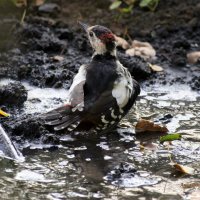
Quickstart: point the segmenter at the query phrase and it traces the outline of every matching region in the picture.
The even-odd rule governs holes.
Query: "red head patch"
[[[99,37],[103,42],[111,42],[115,41],[115,39],[114,35],[110,32],[106,33],[102,33]]]

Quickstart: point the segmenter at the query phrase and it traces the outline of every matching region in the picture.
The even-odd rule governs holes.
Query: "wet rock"
[[[16,121],[12,122],[14,123],[9,122],[9,128],[12,135],[18,136],[22,136],[23,138],[30,139],[37,139],[41,137],[41,136],[49,133],[49,132],[45,127],[41,119],[38,119],[29,115],[30,116],[24,116],[24,119],[20,119]]]
[[[186,65],[186,60],[187,62],[186,57],[186,51],[182,49],[177,49],[175,50],[174,50],[171,61],[172,63],[175,67],[178,66],[182,67]]]
[[[200,76],[194,76],[191,81],[191,83],[190,81],[191,87],[193,90],[200,91]]]
[[[39,5],[38,11],[42,13],[55,14],[57,14],[61,9],[59,8],[61,7],[54,3],[46,3],[44,4],[40,6]]]
[[[10,83],[7,85],[1,87],[0,90],[0,104],[9,105],[22,105],[27,99],[27,91],[23,85],[19,82],[13,82],[15,83]]]
[[[184,39],[177,40],[174,42],[173,47],[174,48],[181,48],[186,49],[186,50],[190,48],[191,45],[190,44],[187,40],[186,38],[182,38]]]
[[[50,27],[46,27],[39,24],[25,24],[21,31],[19,31],[19,35],[20,33],[23,37],[27,38],[27,41],[21,43],[22,47],[24,47],[33,50],[42,50],[45,52],[50,52],[48,51],[55,52],[60,51],[67,45],[65,41],[61,41],[49,28]]]
[[[59,39],[63,40],[67,39],[65,40],[70,40],[74,39],[74,35],[72,31],[67,28],[58,28],[60,29],[56,29],[56,34],[57,34]]]
[[[125,67],[130,71],[131,75],[135,77],[137,79],[143,79],[149,77],[152,73],[150,68],[148,64],[142,58],[138,57],[132,57],[123,53],[119,52],[118,51],[117,55],[120,61],[124,66]]]
[[[120,163],[120,165],[115,167],[111,174],[113,175],[109,177],[112,179],[120,178],[123,174],[129,174],[130,176],[134,176],[134,175],[137,171],[134,166],[128,163]]]
[[[128,163],[121,163],[121,164],[113,169],[106,177],[106,179],[114,185],[121,187],[127,187],[125,188],[132,187],[136,187],[144,185],[153,185],[157,183],[158,183],[159,179],[157,178],[148,177],[149,175],[148,173],[144,174],[147,175],[144,177],[138,172],[137,171],[133,165]]]
[[[60,143],[59,137],[57,135],[53,134],[47,134],[43,135],[41,139],[44,144],[54,144],[55,145]]]
[[[171,114],[167,114],[162,117],[154,121],[156,122],[160,122],[166,124],[170,122],[171,122],[171,121],[173,117]]]

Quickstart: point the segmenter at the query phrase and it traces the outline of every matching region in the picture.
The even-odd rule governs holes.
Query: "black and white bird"
[[[72,84],[69,90],[69,95],[66,103],[62,106],[43,115],[46,124],[54,126],[54,130],[61,130],[66,129],[70,131],[82,129],[87,130],[92,129],[96,131],[101,132],[112,130],[127,113],[133,105],[140,92],[140,88],[138,84],[131,76],[129,72],[119,61],[116,55],[116,43],[114,34],[107,28],[103,26],[97,25],[90,27],[80,22],[80,24],[86,32],[91,45],[94,50],[94,53],[89,64],[81,66],[78,72],[75,76]]]

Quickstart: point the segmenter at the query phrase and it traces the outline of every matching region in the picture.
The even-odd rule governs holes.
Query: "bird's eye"
[[[94,34],[92,33],[94,32],[90,32],[89,35],[91,37],[93,37]]]

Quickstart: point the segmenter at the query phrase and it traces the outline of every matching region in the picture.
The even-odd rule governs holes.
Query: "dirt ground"
[[[77,71],[81,64],[88,62],[92,54],[92,50],[84,33],[78,25],[76,20],[81,20],[91,25],[98,24],[104,25],[112,29],[117,35],[122,36],[129,41],[133,39],[150,42],[156,50],[156,60],[151,62],[163,67],[165,72],[154,73],[150,70],[146,62],[142,58],[126,56],[122,49],[119,49],[118,57],[124,65],[139,82],[147,86],[152,86],[157,83],[168,84],[179,83],[188,85],[194,90],[200,91],[200,63],[193,65],[187,64],[186,53],[199,50],[200,40],[200,3],[196,0],[191,1],[187,0],[180,1],[176,0],[170,0],[166,2],[161,1],[155,12],[151,12],[147,10],[143,10],[138,7],[134,9],[132,14],[125,14],[120,17],[118,11],[111,11],[108,9],[110,2],[98,0],[80,1],[76,0],[74,1],[53,1],[55,4],[36,7],[31,7],[28,11],[23,24],[19,23],[20,17],[23,10],[14,8],[9,4],[4,10],[1,15],[0,25],[5,28],[1,35],[0,71],[0,78],[10,78],[16,81],[25,81],[34,86],[42,88],[44,87],[55,88],[69,88],[73,77]],[[1,99],[0,103],[3,108],[15,116],[23,110],[23,104],[26,100],[26,93],[25,89],[20,82],[15,83],[0,88]],[[16,120],[14,116],[4,122],[10,133],[24,135],[30,127],[23,123],[23,119],[32,121],[34,135],[41,135],[41,128],[45,134],[47,130],[36,120],[23,115]],[[61,62],[53,58],[58,55],[62,55],[63,59]],[[7,9],[7,15],[4,14],[6,9]],[[10,102],[9,99],[15,99]]]
[[[131,14],[120,15],[118,11],[109,11],[110,0],[52,0],[53,4],[47,3],[38,7],[32,6],[28,9],[23,23],[20,23],[24,9],[15,7],[12,3],[6,0],[0,6],[0,107],[12,115],[8,118],[0,120],[2,126],[26,158],[25,162],[17,163],[0,158],[0,196],[5,199],[97,199],[174,199],[192,199],[199,194],[193,185],[199,185],[199,140],[199,122],[200,62],[189,64],[186,57],[187,53],[200,50],[200,0],[161,0],[155,12],[151,12],[136,6]],[[48,110],[54,108],[63,103],[67,95],[66,91],[70,86],[74,75],[82,64],[89,62],[92,54],[92,50],[84,33],[77,23],[77,19],[91,25],[100,24],[108,27],[116,34],[130,42],[134,39],[152,44],[156,52],[156,58],[150,62],[160,66],[165,70],[161,72],[152,72],[147,62],[141,58],[128,56],[123,49],[118,48],[118,58],[122,63],[140,83],[142,91],[134,107],[123,121],[126,128],[105,135],[96,135],[88,133],[65,133],[53,131],[51,127],[45,126],[39,116]],[[137,115],[166,125],[170,133],[180,132],[184,138],[180,141],[173,141],[170,147],[159,143],[160,134],[137,135],[133,126],[136,122]],[[181,175],[169,165],[170,159],[183,165],[193,167],[197,172],[193,175]],[[153,150],[141,151],[140,142],[149,142],[158,147],[155,153]],[[127,124],[131,124],[133,128],[127,128]],[[61,60],[54,57],[61,56]]]

